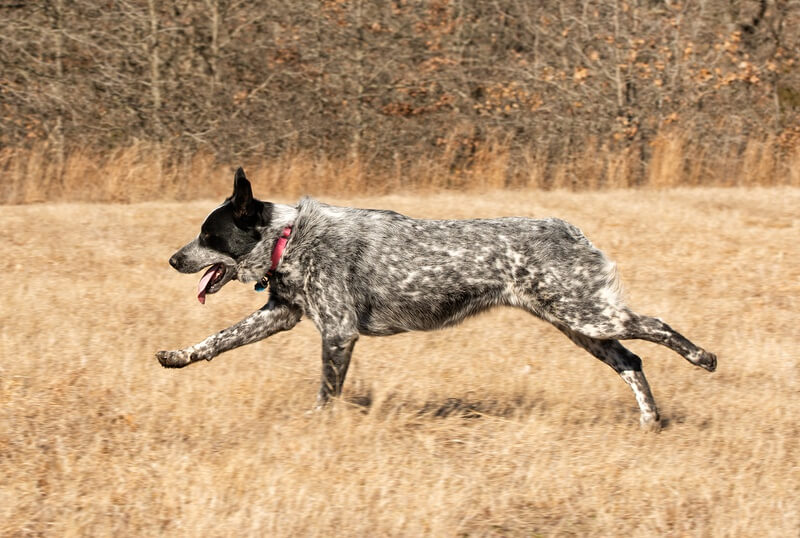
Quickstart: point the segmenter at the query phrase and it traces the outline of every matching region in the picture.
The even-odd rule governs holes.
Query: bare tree
[[[445,0],[375,2],[312,0],[285,3],[238,0],[170,1],[118,0],[100,5],[90,0],[0,3],[0,146],[25,147],[47,140],[60,163],[73,148],[109,149],[140,141],[154,141],[174,150],[165,156],[210,151],[222,160],[274,156],[300,151],[333,157],[357,154],[374,171],[431,156],[449,160],[452,170],[468,169],[499,140],[509,150],[509,181],[527,165],[526,155],[534,152],[548,163],[567,162],[591,147],[628,152],[640,164],[632,173],[643,180],[656,135],[676,126],[692,146],[721,154],[743,148],[748,138],[760,134],[788,141],[800,118],[800,6],[799,0],[705,0],[698,2],[635,0],[556,2]]]

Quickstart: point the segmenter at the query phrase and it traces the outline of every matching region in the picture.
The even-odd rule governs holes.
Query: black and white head
[[[228,282],[233,279],[245,281],[252,280],[249,256],[261,241],[264,231],[270,227],[274,204],[258,200],[253,197],[251,185],[241,167],[235,172],[233,193],[218,207],[210,213],[202,224],[200,234],[194,239],[176,252],[169,260],[170,265],[182,273],[194,273],[207,268],[198,285],[198,300],[204,304],[206,294],[216,293]]]

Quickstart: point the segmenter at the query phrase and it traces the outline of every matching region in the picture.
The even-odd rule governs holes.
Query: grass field
[[[612,370],[573,345],[555,329],[517,310],[496,310],[446,331],[360,339],[342,399],[329,411],[309,415],[319,378],[319,339],[309,320],[291,331],[179,371],[161,369],[153,352],[187,346],[247,315],[266,299],[235,282],[200,306],[194,296],[198,276],[179,275],[166,264],[171,253],[196,234],[200,221],[219,201],[125,205],[51,204],[0,207],[3,285],[0,336],[0,536],[98,536],[776,536],[800,536],[800,245],[800,188],[690,189],[572,193],[531,191],[465,195],[392,196],[325,201],[394,209],[414,216],[451,217],[514,215],[564,217],[577,225],[619,265],[629,304],[638,311],[661,317],[699,345],[719,355],[719,369],[711,375],[664,348],[635,340],[629,346],[640,355],[667,427],[659,435],[640,431],[634,395]],[[256,196],[268,197],[255,183]]]

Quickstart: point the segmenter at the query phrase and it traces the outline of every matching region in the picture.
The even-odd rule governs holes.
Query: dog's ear
[[[255,213],[255,206],[250,182],[246,177],[243,170],[240,166],[235,173],[234,182],[234,190],[231,198],[233,205],[235,217],[241,218],[251,216]]]

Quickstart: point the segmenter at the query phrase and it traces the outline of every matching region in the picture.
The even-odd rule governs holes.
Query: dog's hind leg
[[[221,353],[268,337],[278,332],[288,330],[295,326],[302,315],[302,311],[299,307],[271,299],[264,307],[232,326],[221,331],[186,349],[171,351],[160,351],[156,353],[156,357],[162,366],[169,368],[180,368],[197,361],[204,360],[210,360]]]
[[[597,339],[614,339],[621,340],[638,339],[645,340],[665,346],[679,354],[692,364],[713,372],[716,368],[717,356],[697,346],[660,319],[638,314],[623,306],[608,305],[602,302],[579,305],[572,308],[573,315],[564,316],[559,320],[575,332]]]
[[[667,347],[678,353],[691,363],[712,372],[716,369],[717,361],[716,355],[701,349],[660,319],[641,315],[629,311],[629,318],[624,322],[625,329],[616,337],[622,339],[641,339],[656,343]]]
[[[615,370],[625,382],[629,385],[633,392],[640,409],[640,424],[643,428],[655,431],[660,430],[660,420],[658,411],[648,383],[642,370],[642,362],[640,358],[623,346],[616,340],[604,340],[592,338],[576,332],[560,325],[555,325],[577,345],[583,348]]]
[[[545,319],[555,324],[562,324],[577,333],[600,340],[613,339],[617,340],[640,339],[650,341],[668,347],[682,356],[691,363],[710,371],[714,371],[718,362],[715,355],[700,348],[659,319],[635,313],[624,305],[612,282],[595,288],[589,287],[589,293],[577,286],[573,289],[569,289],[543,308]]]
[[[323,408],[332,397],[338,397],[341,393],[343,384],[348,370],[353,349],[358,337],[357,333],[332,336],[324,336],[322,344],[322,365],[321,384],[318,394],[316,408]]]

